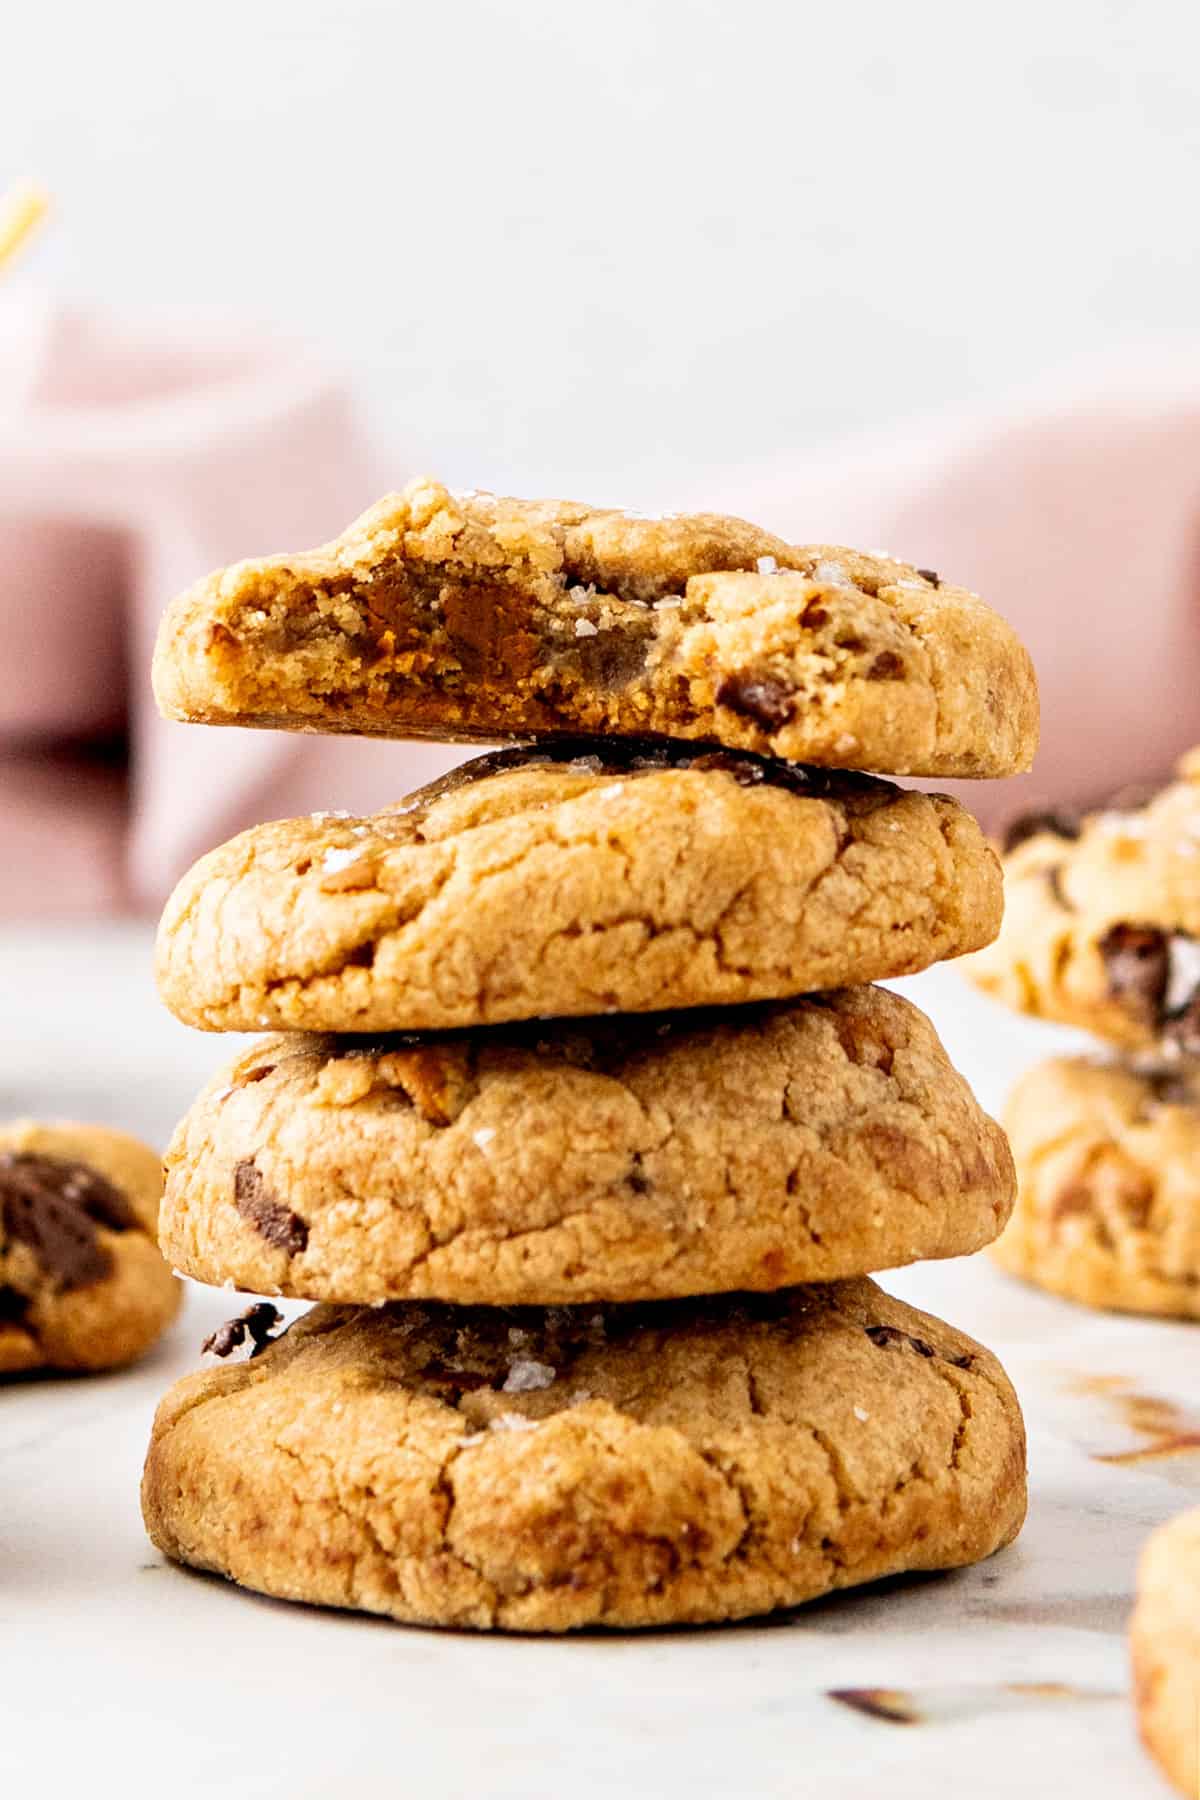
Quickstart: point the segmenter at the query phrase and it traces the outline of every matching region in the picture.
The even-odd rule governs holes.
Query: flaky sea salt
[[[315,825],[322,824],[332,819],[345,819],[352,816],[349,811],[342,809],[316,811],[309,814],[310,820]]]
[[[474,1143],[481,1149],[485,1149],[496,1136],[495,1128],[483,1127],[472,1133]]]
[[[574,635],[578,638],[595,637],[598,633],[598,627],[589,620],[580,618],[574,622]]]
[[[869,1420],[870,1416],[869,1412],[857,1405],[853,1408],[854,1415],[857,1420],[861,1422],[865,1422]]]
[[[539,1423],[537,1419],[531,1419],[519,1414],[511,1413],[502,1413],[489,1421],[488,1429],[492,1431],[519,1431],[536,1429]]]
[[[757,572],[761,575],[772,575],[779,572],[776,559],[770,555],[760,556],[756,561]]]
[[[325,851],[321,864],[322,872],[327,874],[336,872],[346,868],[357,860],[361,853],[354,847],[348,848],[331,848]]]
[[[510,1366],[501,1391],[509,1393],[523,1393],[543,1389],[553,1384],[556,1377],[556,1370],[550,1365],[529,1358],[517,1358]]]
[[[822,560],[817,563],[812,572],[812,580],[834,586],[853,586],[852,581],[845,567],[836,561]]]

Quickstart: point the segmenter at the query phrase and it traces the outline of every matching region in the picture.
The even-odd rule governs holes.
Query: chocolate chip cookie
[[[181,1289],[164,1262],[155,1240],[163,1173],[156,1154],[136,1140],[98,1126],[19,1122],[0,1126],[0,1376],[42,1368],[66,1371],[97,1370],[131,1362],[152,1344],[178,1311]]]
[[[407,1304],[378,1309],[319,1306],[253,1359],[188,1376],[160,1404],[146,1466],[142,1504],[151,1538],[168,1555],[265,1593],[442,1626],[554,1632],[592,1625],[643,1627],[755,1615],[899,1571],[954,1568],[986,1557],[1017,1535],[1025,1510],[1025,1438],[1017,1400],[996,1359],[965,1336],[861,1280],[763,1295],[663,1302],[640,1307],[496,1310]]]
[[[1186,1512],[1154,1532],[1146,1544],[1139,1567],[1137,1601],[1129,1633],[1137,1720],[1143,1742],[1177,1789],[1191,1800],[1200,1792],[1200,1511]]]
[[[1180,765],[1179,778],[1141,806],[1117,806],[1080,818],[1046,814],[1018,824],[1017,841],[1005,860],[1007,908],[999,940],[965,966],[978,986],[1017,1010],[1083,1028],[1127,1049],[1200,1056],[1200,757],[1194,753]]]
[[[901,790],[868,777],[801,769],[749,756],[586,741],[477,758],[396,808],[365,819],[326,814],[257,827],[201,859],[180,883],[162,915],[158,949],[159,992],[182,1021],[211,1030],[295,1029],[352,1032],[443,1029],[535,1017],[645,1011],[750,1001],[905,974],[988,942],[998,927],[1002,901],[998,862],[973,819],[951,799]]]
[[[977,597],[905,562],[828,546],[795,547],[743,521],[711,514],[652,517],[552,500],[530,502],[451,490],[426,478],[381,501],[335,541],[315,551],[240,563],[203,581],[173,603],[163,622],[153,671],[159,706],[171,718],[205,723],[471,740],[579,732],[697,739],[808,763],[941,777],[1011,775],[1031,765],[1038,734],[1037,689],[1030,658],[1009,626]]]
[[[1018,1200],[1011,1222],[992,1253],[1005,1268],[1051,1291],[1093,1306],[1139,1313],[1200,1318],[1200,1072],[1190,1064],[1147,1070],[1120,1062],[1058,1057],[1028,1071],[1010,1097],[1005,1118],[1018,1172]]]
[[[229,1279],[247,1291],[360,1303],[416,1297],[492,1305],[636,1300],[821,1281],[975,1250],[994,1239],[1010,1213],[1014,1184],[1008,1144],[951,1066],[929,1021],[911,1004],[884,989],[859,988],[784,1005],[497,1029],[425,1039],[280,1036],[257,1043],[214,1081],[182,1123],[168,1153],[161,1242],[174,1266],[206,1283]]]

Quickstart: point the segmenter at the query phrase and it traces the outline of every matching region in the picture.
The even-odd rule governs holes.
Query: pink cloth
[[[331,742],[302,736],[189,728],[161,721],[153,706],[147,671],[157,622],[166,600],[201,574],[238,556],[317,543],[337,531],[389,484],[373,461],[343,385],[293,344],[209,320],[122,326],[16,294],[0,302],[0,839],[0,915],[76,914],[156,905],[189,860],[252,820],[304,809],[381,805],[456,759],[438,747]],[[111,754],[111,739],[128,733],[128,769]]]
[[[309,809],[378,806],[458,759],[450,749],[167,725],[154,711],[147,671],[157,620],[167,599],[202,573],[239,556],[312,545],[333,534],[409,469],[376,467],[343,386],[292,344],[210,321],[123,327],[15,295],[0,304],[0,915],[88,913],[156,904],[191,859],[251,821]],[[1200,358],[1021,408],[1013,417],[756,471],[742,467],[692,502],[740,512],[791,538],[881,546],[975,588],[1011,618],[1033,650],[1043,684],[1043,748],[1033,775],[1005,784],[959,784],[964,799],[990,823],[1036,801],[1084,802],[1163,773],[1200,728]],[[128,733],[129,765],[80,747]]]
[[[1115,374],[1077,375],[1061,394],[1025,399],[1004,417],[895,438],[870,450],[849,448],[783,468],[738,469],[719,488],[723,503],[794,541],[822,541],[882,548],[976,590],[1011,621],[1032,651],[1043,697],[1041,747],[1033,772],[1011,781],[945,784],[990,826],[1045,802],[1085,805],[1167,774],[1179,753],[1200,741],[1200,353],[1166,362],[1144,359]]]

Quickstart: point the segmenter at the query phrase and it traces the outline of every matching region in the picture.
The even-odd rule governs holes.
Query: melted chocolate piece
[[[768,784],[811,797],[838,797],[849,794],[883,794],[897,791],[891,784],[858,772],[790,763],[748,751],[732,751],[665,739],[564,737],[533,744],[515,746],[470,760],[411,795],[402,807],[405,814],[415,813],[478,781],[504,773],[542,766],[575,766],[584,774],[637,776],[675,769],[727,772],[743,785]]]
[[[927,1341],[893,1326],[883,1324],[864,1327],[865,1335],[879,1348],[900,1347],[907,1343],[924,1359],[936,1359],[940,1355]],[[973,1358],[969,1352],[959,1356],[943,1356],[939,1359],[965,1369],[972,1367]]]
[[[1110,928],[1099,942],[1098,948],[1105,965],[1111,998],[1126,1004],[1156,1030],[1161,1026],[1170,974],[1170,948],[1167,934],[1154,927],[1120,923]]]
[[[1078,814],[1061,810],[1032,810],[1016,817],[1006,827],[1002,836],[1002,850],[1007,855],[1024,842],[1038,835],[1048,834],[1070,841],[1076,840],[1081,836],[1082,823]]]
[[[267,1187],[263,1175],[251,1158],[237,1163],[234,1173],[234,1197],[237,1210],[272,1247],[283,1249],[290,1257],[300,1253],[307,1247],[309,1231],[306,1221],[279,1201]]]
[[[98,1237],[97,1225],[118,1234],[137,1227],[137,1219],[121,1192],[96,1170],[83,1163],[32,1152],[6,1152],[0,1155],[0,1215],[7,1238],[29,1245],[43,1271],[65,1292],[95,1284],[109,1275],[112,1265],[111,1253]]]
[[[791,718],[795,709],[795,693],[786,684],[772,677],[743,673],[726,677],[716,692],[716,703],[749,718],[771,730],[784,726]]]
[[[251,1343],[251,1358],[260,1353],[273,1340],[271,1335],[280,1322],[281,1316],[277,1308],[266,1302],[257,1302],[241,1315],[223,1324],[206,1339],[202,1346],[202,1353],[225,1358],[249,1339]]]
[[[28,1311],[30,1303],[28,1296],[9,1286],[0,1285],[0,1331],[6,1326],[21,1325]]]

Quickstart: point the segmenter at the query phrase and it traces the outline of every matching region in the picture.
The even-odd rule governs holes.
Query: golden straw
[[[0,270],[16,256],[49,209],[49,195],[33,182],[23,181],[10,188],[0,201]]]

